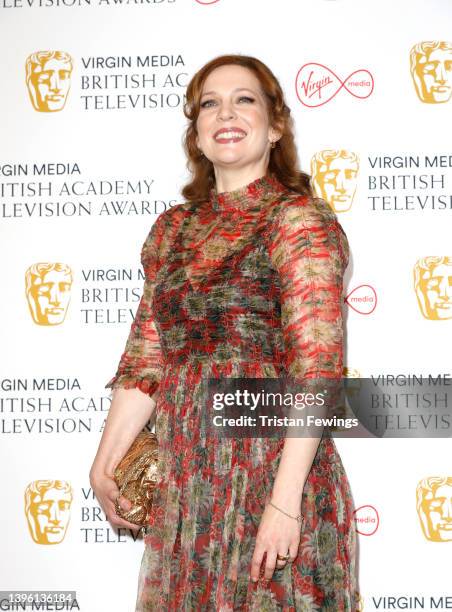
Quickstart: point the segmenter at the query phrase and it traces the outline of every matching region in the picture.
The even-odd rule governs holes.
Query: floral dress
[[[240,611],[271,612],[356,611],[357,588],[355,573],[356,537],[351,489],[332,436],[322,436],[303,490],[300,512],[306,517],[296,560],[275,571],[271,580],[251,581],[250,572],[256,535],[265,504],[270,498],[285,438],[232,438],[220,440],[201,435],[201,416],[206,378],[277,378],[285,375],[299,379],[343,376],[342,282],[349,255],[347,238],[333,211],[324,200],[299,194],[285,187],[271,172],[240,188],[219,194],[212,188],[207,201],[178,203],[158,216],[143,245],[141,259],[145,274],[144,290],[116,374],[105,387],[138,388],[156,399],[155,429],[159,446],[159,473],[139,576],[136,611]]]

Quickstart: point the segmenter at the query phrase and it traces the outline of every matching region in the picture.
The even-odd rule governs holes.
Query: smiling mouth
[[[47,529],[46,527],[46,532],[49,533],[58,533],[62,531],[62,527],[48,527]]]
[[[242,140],[246,137],[246,133],[233,131],[232,130],[228,132],[221,132],[218,136],[214,137],[215,141],[219,143],[223,143],[238,142]]]

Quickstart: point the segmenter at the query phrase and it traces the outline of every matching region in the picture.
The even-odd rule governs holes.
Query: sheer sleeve
[[[163,238],[163,212],[153,224],[141,250],[141,261],[145,276],[142,296],[137,309],[115,376],[106,384],[105,388],[137,388],[150,396],[154,394],[158,387],[162,375],[163,361],[158,332],[155,323],[152,310],[152,302],[156,276],[159,266],[159,248]]]
[[[343,367],[343,334],[342,305],[343,275],[348,264],[349,248],[347,237],[334,212],[325,201],[319,198],[301,196],[283,203],[270,233],[269,252],[274,267],[279,274],[281,297],[281,324],[285,353],[284,358],[288,377],[297,380],[328,378],[341,379]]]

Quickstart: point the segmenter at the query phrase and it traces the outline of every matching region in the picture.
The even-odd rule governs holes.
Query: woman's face
[[[265,100],[258,80],[251,70],[238,65],[226,65],[217,68],[209,74],[204,83],[200,103],[200,111],[196,124],[198,134],[196,144],[215,167],[243,167],[247,165],[255,165],[263,162],[267,168],[271,141],[277,140],[281,134],[270,127]],[[227,129],[222,134],[217,131]]]

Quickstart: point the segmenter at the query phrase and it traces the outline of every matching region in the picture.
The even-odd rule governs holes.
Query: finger
[[[265,552],[265,549],[257,544],[256,545],[253,556],[251,562],[251,568],[250,573],[251,579],[255,582],[257,582],[259,578],[259,575],[263,557]]]
[[[141,526],[130,522],[118,515],[116,511],[115,505],[112,501],[108,500],[107,505],[107,511],[106,513],[109,520],[113,525],[121,527],[125,527],[133,530],[140,529]]]
[[[130,510],[131,507],[132,509],[133,504],[131,501],[122,495],[117,498],[117,499],[121,508],[122,509],[128,511],[126,510]]]
[[[290,543],[288,554],[290,554],[290,558],[289,558],[288,562],[293,562],[296,558],[298,556],[299,548],[299,543],[292,543],[291,545]]]
[[[116,500],[107,499],[106,504],[107,509],[107,513],[112,517],[113,521],[117,522],[116,521],[123,518],[118,513],[117,509]],[[124,510],[128,510],[125,507]]]
[[[114,484],[116,483],[113,483],[107,488],[106,493],[107,497],[113,501],[118,497],[119,493],[119,488]]]
[[[134,524],[127,521],[118,517],[118,526],[128,528],[134,531],[140,530],[143,527],[140,525]]]
[[[276,563],[277,554],[276,551],[267,551],[267,558],[265,567],[265,571],[264,575],[265,579],[270,580],[272,577],[275,569]]]
[[[113,510],[107,517],[111,524],[116,527],[123,527],[128,528],[134,530],[139,530],[143,526],[136,524],[132,523],[121,517]]]
[[[128,528],[135,531],[141,529],[142,527],[141,525],[135,524],[130,522],[118,515],[114,509],[113,509],[112,513],[110,516],[110,522],[114,525],[118,527],[123,527]]]

